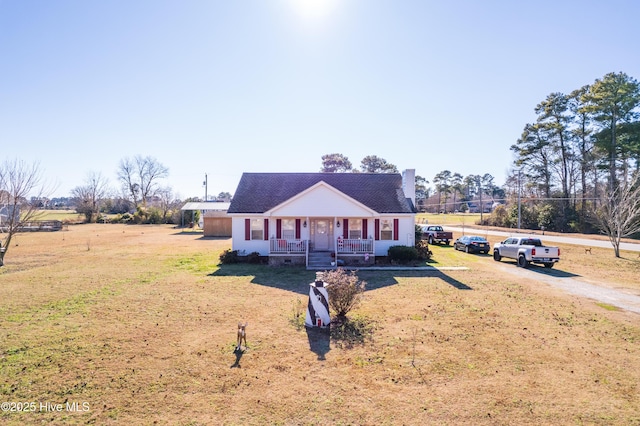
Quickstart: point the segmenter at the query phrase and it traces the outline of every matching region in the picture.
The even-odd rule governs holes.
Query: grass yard
[[[423,213],[419,213],[416,218],[416,223],[420,224],[425,223],[436,225],[443,225],[458,226],[467,225],[465,226],[474,225],[480,221],[481,216],[480,213],[451,213],[445,214]],[[484,216],[487,217],[491,214],[485,213]]]
[[[511,276],[497,274],[489,256],[466,255],[449,247],[434,247],[434,265],[470,267],[463,271],[361,271],[358,275],[369,283],[362,305],[351,314],[350,328],[341,334],[314,333],[300,326],[314,272],[298,268],[273,268],[257,265],[217,266],[219,253],[230,246],[230,240],[211,239],[163,226],[77,225],[60,232],[20,234],[13,242],[0,273],[0,402],[34,403],[30,412],[1,411],[1,424],[167,424],[190,425],[223,424],[253,425],[345,424],[602,425],[640,424],[640,317],[607,305],[567,295],[538,282],[519,282]],[[566,246],[559,269],[619,287],[637,281],[639,261],[630,256],[616,264],[610,251],[594,249],[591,256]],[[234,354],[236,323],[247,320],[248,351]]]
[[[84,216],[78,213],[74,210],[43,210],[38,212],[34,218],[34,220],[58,220],[62,222],[81,223],[84,221]]]

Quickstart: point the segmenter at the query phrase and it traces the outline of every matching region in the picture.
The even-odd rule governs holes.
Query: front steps
[[[308,269],[327,269],[332,268],[331,263],[333,261],[332,252],[309,252],[308,257]]]

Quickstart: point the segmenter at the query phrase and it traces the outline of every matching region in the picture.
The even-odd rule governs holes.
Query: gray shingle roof
[[[379,213],[414,213],[411,200],[407,199],[402,189],[402,176],[398,174],[354,173],[244,173],[241,178],[227,213],[263,213],[300,193],[321,181],[326,183],[375,211]]]

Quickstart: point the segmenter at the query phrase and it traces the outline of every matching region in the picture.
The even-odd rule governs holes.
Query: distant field
[[[421,213],[417,215],[416,222],[419,223],[424,223],[425,219],[429,224],[455,225],[472,225],[480,220],[480,214],[464,213],[450,214],[441,214]],[[38,220],[44,220],[77,221],[82,221],[84,217],[73,210],[43,210],[38,213]],[[484,214],[485,218],[490,214]]]
[[[357,276],[369,282],[362,305],[350,314],[352,326],[343,333],[315,333],[300,326],[314,272],[295,267],[276,268],[259,265],[218,265],[219,254],[231,246],[231,240],[207,238],[167,226],[93,225],[69,226],[67,231],[17,234],[0,271],[0,402],[34,403],[35,411],[0,411],[1,425],[66,424],[175,424],[184,425],[239,424],[469,425],[543,424],[548,425],[640,425],[640,316],[621,311],[605,303],[573,297],[535,280],[523,280],[497,270],[491,257],[457,252],[450,246],[434,246],[433,266],[467,266],[455,271],[360,271]],[[571,246],[563,246],[563,259],[554,271],[560,276],[574,276],[637,292],[640,259],[628,253],[615,262],[610,250],[594,249],[591,256]],[[234,354],[237,321],[247,321],[248,351]],[[62,411],[41,410],[41,404],[62,405]]]
[[[416,218],[416,223],[425,223],[443,225],[473,225],[480,220],[480,213],[460,213],[452,214],[454,213],[443,214],[419,213]],[[489,213],[483,215],[485,218],[489,216]]]
[[[80,222],[83,220],[83,216],[79,214],[74,210],[43,210],[38,212],[36,220],[58,220],[64,222]]]

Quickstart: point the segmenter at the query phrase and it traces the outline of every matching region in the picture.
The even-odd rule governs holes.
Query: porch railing
[[[270,239],[270,253],[275,254],[281,253],[282,254],[287,254],[291,253],[304,254],[306,251],[306,245],[305,240],[296,239],[292,240],[284,239]]]
[[[339,239],[337,243],[337,249],[338,253],[373,253],[373,240],[369,239]]]

